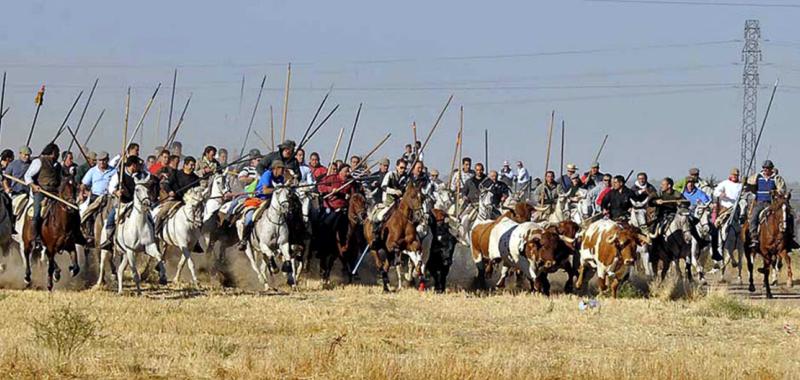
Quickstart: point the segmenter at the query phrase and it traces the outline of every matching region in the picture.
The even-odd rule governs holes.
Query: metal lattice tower
[[[762,58],[760,44],[761,34],[759,20],[746,20],[744,32],[744,46],[742,50],[742,61],[744,62],[743,79],[744,94],[743,99],[743,121],[741,135],[740,167],[743,173],[754,174],[755,164],[750,162],[752,156],[755,148],[757,125],[757,97],[759,82],[758,63]]]

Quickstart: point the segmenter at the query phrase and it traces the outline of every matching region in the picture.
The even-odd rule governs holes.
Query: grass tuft
[[[92,342],[101,339],[99,319],[91,316],[84,310],[67,305],[57,308],[42,318],[36,318],[29,323],[34,332],[34,341],[39,345],[55,354],[59,362],[69,361],[85,348]]]
[[[766,307],[745,302],[732,296],[721,294],[713,294],[706,298],[699,311],[700,316],[715,317],[720,317],[727,318],[731,320],[754,319],[766,319],[774,316],[774,313]]]

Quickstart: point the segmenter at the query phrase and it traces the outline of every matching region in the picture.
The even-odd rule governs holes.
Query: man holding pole
[[[120,207],[111,207],[106,221],[105,230],[105,238],[102,242],[99,248],[105,250],[110,250],[113,246],[113,238],[116,225],[117,210],[120,209],[124,210],[126,206],[133,202],[135,193],[136,179],[141,179],[148,174],[142,172],[143,161],[136,156],[127,156],[120,182],[120,175],[111,175],[109,182],[108,193],[115,195],[120,203]]]
[[[273,161],[282,161],[285,168],[292,170],[294,175],[299,175],[299,167],[294,157],[294,151],[296,147],[296,143],[292,140],[286,140],[278,146],[278,150],[268,154],[262,158],[257,168],[260,175],[262,174],[271,167]]]
[[[371,219],[373,223],[373,234],[377,237],[379,234],[383,220],[391,207],[402,195],[405,187],[406,173],[408,163],[403,157],[396,160],[396,169],[385,175],[381,184],[382,196],[382,202],[375,205],[371,213]]]
[[[33,199],[33,216],[34,246],[36,250],[40,249],[42,244],[41,237],[41,205],[45,195],[40,191],[43,190],[52,193],[57,193],[60,187],[62,171],[58,162],[58,158],[60,153],[59,147],[54,143],[49,143],[42,151],[39,157],[32,161],[24,176],[25,184],[30,188]]]

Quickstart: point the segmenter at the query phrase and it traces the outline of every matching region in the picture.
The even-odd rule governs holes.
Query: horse
[[[56,262],[55,255],[63,251],[69,252],[71,261],[70,270],[72,277],[76,276],[80,271],[75,248],[75,244],[86,244],[79,227],[80,223],[79,211],[58,201],[50,199],[48,210],[42,210],[40,232],[42,243],[42,257],[47,257],[48,264],[47,275],[47,290],[52,292],[54,283],[60,280],[61,272]],[[35,233],[32,221],[26,217],[22,232],[22,239],[24,243],[25,273],[24,281],[28,287],[31,283],[31,261],[34,250],[34,237]],[[72,178],[65,178],[59,187],[58,196],[67,202],[74,202],[76,198],[76,190]]]
[[[117,270],[118,294],[123,294],[123,276],[128,263],[130,265],[136,287],[137,294],[141,294],[140,277],[136,265],[136,253],[143,252],[156,260],[161,284],[166,282],[166,275],[161,253],[156,242],[153,222],[150,216],[150,201],[148,185],[149,181],[149,175],[142,179],[134,179],[135,184],[132,205],[127,206],[130,210],[129,215],[123,219],[124,212],[118,212],[116,216],[117,227],[113,237],[114,247],[123,254]],[[109,252],[101,249],[101,262],[104,262]],[[101,285],[103,276],[100,271],[97,287]]]
[[[352,283],[355,277],[353,270],[355,266],[358,254],[367,246],[363,226],[368,217],[367,200],[361,193],[355,192],[350,195],[346,214],[333,218],[327,218],[323,215],[317,223],[319,233],[315,242],[317,255],[320,260],[320,274],[325,284],[329,283],[331,273],[334,263],[337,258],[341,261],[344,271],[348,277],[348,282]]]
[[[676,273],[680,278],[681,274],[679,267],[678,262],[682,258],[685,264],[686,274],[689,280],[692,281],[691,267],[692,263],[691,256],[691,249],[693,237],[691,231],[692,227],[689,221],[689,211],[686,209],[679,209],[669,223],[661,233],[650,236],[652,243],[651,245],[652,249],[650,259],[653,274],[658,272],[658,263],[662,262],[662,267],[660,279],[664,280],[673,261],[675,262]]]
[[[710,203],[698,203],[695,208],[692,216],[690,220],[692,240],[689,259],[694,267],[698,275],[700,283],[704,285],[707,283],[703,263],[707,257],[704,253],[711,249],[712,227],[710,207]]]
[[[422,223],[425,216],[423,212],[423,201],[420,190],[411,180],[406,187],[404,194],[396,204],[388,212],[388,216],[378,232],[378,237],[373,232],[373,221],[367,220],[364,224],[364,233],[372,253],[374,259],[382,277],[384,291],[389,292],[389,284],[388,271],[391,265],[396,264],[402,253],[409,257],[418,276],[422,279],[424,264],[421,252],[422,244],[416,229],[416,225]],[[402,289],[402,278],[400,265],[396,266],[398,277],[398,290]]]
[[[760,224],[758,229],[759,239],[758,247],[750,247],[750,242],[752,238],[749,234],[749,219],[743,227],[744,239],[746,243],[745,253],[749,274],[749,291],[754,293],[755,289],[753,281],[753,268],[754,254],[759,254],[762,258],[764,266],[758,270],[763,274],[763,282],[767,298],[773,298],[770,281],[770,270],[775,262],[780,259],[784,261],[787,267],[787,287],[793,287],[793,274],[791,266],[791,259],[788,254],[790,245],[791,233],[787,228],[787,223],[790,194],[773,193],[771,203],[765,210],[760,218]]]
[[[738,269],[737,274],[737,282],[742,285],[742,275],[745,246],[744,241],[744,236],[740,219],[742,214],[741,210],[745,210],[748,202],[744,193],[736,208],[736,215],[732,215],[733,210],[726,214],[718,215],[718,219],[725,216],[729,219],[722,222],[717,222],[719,225],[718,232],[719,249],[722,256],[722,262],[720,265],[720,278],[724,278],[725,271],[728,263]]]
[[[181,273],[185,264],[188,264],[193,286],[197,288],[198,284],[194,262],[191,256],[192,250],[199,242],[201,238],[201,228],[203,224],[204,200],[203,194],[206,190],[198,186],[187,191],[183,198],[184,202],[173,215],[165,220],[160,231],[156,231],[157,236],[161,241],[162,252],[166,253],[166,247],[171,246],[178,248],[182,253],[178,264],[173,282],[179,282]],[[153,214],[158,214],[158,209],[153,209]]]
[[[270,286],[267,276],[271,277],[278,269],[275,259],[278,255],[283,261],[282,270],[287,273],[287,282],[292,288],[296,288],[296,266],[295,257],[291,251],[289,236],[289,228],[287,223],[290,206],[289,194],[292,190],[287,186],[279,185],[274,190],[269,204],[262,217],[256,221],[245,250],[246,256],[250,262],[251,266],[264,286],[264,290],[269,290]],[[241,236],[244,226],[244,218],[237,222]],[[262,259],[260,266],[256,263],[259,255]]]

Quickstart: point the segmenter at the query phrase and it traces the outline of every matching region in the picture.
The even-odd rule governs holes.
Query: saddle
[[[265,211],[268,207],[270,203],[271,202],[263,201],[255,210],[253,216],[253,223],[255,223],[260,220]]]
[[[40,216],[43,220],[47,216],[50,209],[52,201],[48,198],[44,198],[41,203],[41,209]],[[27,208],[26,217],[32,219],[34,215],[34,210],[32,202],[29,208]]]
[[[18,221],[22,216],[28,203],[29,195],[25,193],[12,198],[12,206],[13,214]]]
[[[130,203],[124,204],[122,205],[122,209],[120,214],[117,217],[118,222],[116,223],[119,225],[123,224],[130,215],[133,209],[133,202],[128,202]]]
[[[91,202],[81,216],[81,224],[85,223],[97,214],[101,212],[105,207],[107,203],[108,197],[107,195],[98,196],[93,202]]]

